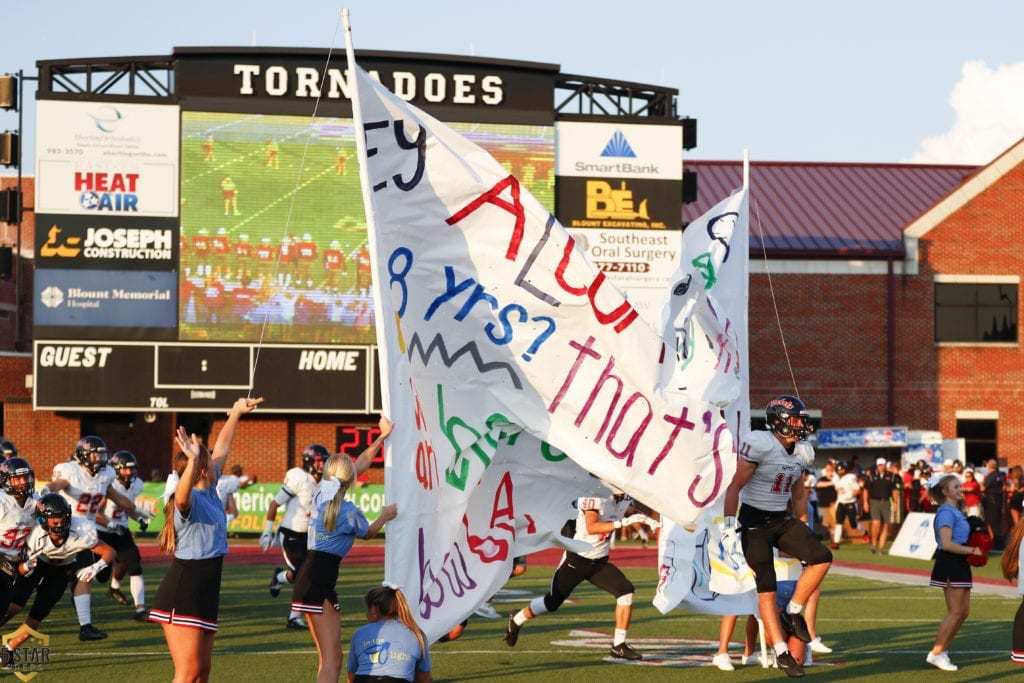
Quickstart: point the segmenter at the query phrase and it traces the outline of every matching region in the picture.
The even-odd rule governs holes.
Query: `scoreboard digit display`
[[[357,457],[375,441],[380,434],[379,426],[367,424],[366,425],[350,424],[336,426],[336,434],[337,452],[346,454],[352,457]],[[383,466],[385,458],[385,447],[382,447],[372,462],[372,466]]]
[[[243,349],[236,346],[212,345],[162,345],[157,347],[157,386],[172,388],[202,388],[247,389],[251,388],[251,376],[252,360],[251,353],[245,353],[250,349]]]

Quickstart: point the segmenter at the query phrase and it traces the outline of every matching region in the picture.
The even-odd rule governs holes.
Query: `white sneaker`
[[[731,671],[735,670],[728,654],[726,653],[719,653],[714,656],[712,660],[712,664],[722,671]]]
[[[767,651],[767,664],[765,660],[765,652],[759,652],[757,654],[758,664],[763,668],[777,668],[776,653],[772,650]]]
[[[811,651],[818,654],[828,654],[833,652],[833,649],[823,644],[819,635],[813,639],[809,644]]]
[[[504,617],[496,611],[490,603],[484,602],[474,610],[474,614],[481,617],[489,619],[501,619]]]
[[[937,655],[929,653],[926,658],[926,662],[944,671],[955,671],[959,668],[949,660],[948,653],[943,652]]]

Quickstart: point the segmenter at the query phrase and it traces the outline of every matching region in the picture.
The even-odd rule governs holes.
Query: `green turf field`
[[[629,640],[650,661],[630,664],[605,659],[612,629],[612,599],[586,583],[577,590],[574,603],[529,622],[521,632],[517,647],[511,650],[501,640],[505,622],[472,617],[465,634],[456,641],[432,646],[435,681],[598,681],[719,680],[742,681],[786,679],[782,672],[747,666],[730,673],[709,667],[717,643],[718,618],[679,612],[663,617],[649,604],[658,578],[653,568],[625,570],[638,588]],[[962,669],[953,673],[940,672],[923,662],[945,608],[940,591],[924,585],[906,586],[834,574],[826,579],[817,630],[835,654],[819,656],[806,679],[917,681],[923,676],[948,681],[990,681],[1019,679],[1023,672],[1008,661],[1013,616],[1020,598],[973,595],[971,616],[951,648],[951,657]],[[266,589],[275,556],[269,553],[267,564],[226,565],[213,667],[214,681],[310,681],[315,677],[316,655],[308,632],[286,630],[287,590],[275,600]],[[67,596],[39,629],[50,638],[50,660],[34,680],[70,682],[170,680],[172,669],[159,626],[131,621],[131,609],[118,605],[97,588],[93,600],[94,622],[110,634],[108,640],[81,644],[77,639],[77,619]],[[342,597],[343,644],[363,618],[361,595],[382,579],[382,569],[343,566],[338,590]],[[493,604],[504,615],[546,590],[552,568],[531,565],[526,575],[510,580]],[[844,546],[839,552],[843,561],[927,568],[927,562],[869,556],[866,546]],[[165,568],[147,567],[147,592],[152,597]],[[976,575],[996,577],[998,557]],[[738,626],[731,651],[740,654],[742,634]]]

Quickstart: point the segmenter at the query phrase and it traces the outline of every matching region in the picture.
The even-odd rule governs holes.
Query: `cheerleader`
[[[397,517],[397,505],[384,505],[378,518],[371,525],[360,509],[343,497],[355,480],[356,470],[350,458],[343,454],[334,454],[327,460],[319,490],[314,496],[311,504],[308,537],[308,553],[297,575],[293,588],[292,610],[306,615],[309,628],[319,656],[317,681],[337,683],[341,674],[342,656],[339,613],[340,607],[336,590],[340,562],[351,549],[356,538],[368,539],[376,536],[386,522]]]
[[[148,619],[161,624],[175,670],[174,681],[208,681],[211,672],[213,643],[218,626],[219,598],[223,559],[228,550],[226,512],[216,493],[216,482],[229,454],[237,425],[241,416],[252,411],[262,399],[243,399],[237,400],[228,413],[228,418],[219,435],[212,455],[193,433],[190,438],[183,426],[178,428],[176,441],[181,451],[176,458],[175,467],[179,479],[172,496],[165,505],[165,523],[159,537],[160,548],[175,557],[156,594]]]
[[[938,507],[933,524],[935,536],[938,546],[930,582],[930,586],[943,588],[948,612],[940,623],[935,642],[925,661],[944,671],[954,671],[959,668],[949,660],[948,648],[969,614],[970,592],[973,586],[971,569],[966,557],[982,554],[980,549],[966,545],[970,532],[970,525],[963,511],[964,496],[960,479],[956,474],[948,474],[941,477],[929,491],[931,497]]]

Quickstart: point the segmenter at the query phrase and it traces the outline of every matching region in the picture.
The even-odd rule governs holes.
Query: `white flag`
[[[664,614],[678,607],[699,613],[723,615],[757,614],[757,597],[752,585],[744,590],[726,591],[716,590],[713,584],[712,556],[721,552],[719,539],[713,537],[712,531],[714,524],[703,518],[698,524],[683,526],[668,522],[659,539],[659,579],[653,603],[656,608]]]
[[[406,590],[431,640],[454,624],[452,615],[467,614],[504,580],[489,557],[473,551],[474,538],[515,553],[532,533],[554,543],[552,511],[599,483],[587,471],[677,521],[688,522],[723,494],[735,464],[733,439],[718,407],[681,393],[666,397],[659,389],[660,363],[672,361],[659,333],[644,324],[628,301],[582,254],[562,226],[492,157],[436,120],[390,93],[360,69],[353,69],[365,148],[361,161],[378,300],[378,352],[395,430],[389,441],[387,496],[399,505],[399,517],[388,525],[386,574]],[[531,484],[525,475],[540,473],[555,492]],[[521,428],[521,451],[504,449]]]
[[[681,238],[680,259],[662,317],[663,335],[667,345],[675,349],[674,365],[662,368],[661,384],[667,395],[678,392],[700,397],[723,408],[736,436],[749,429],[749,374],[747,368],[747,327],[749,223],[748,194],[745,189],[734,192],[685,228]],[[718,525],[723,515],[721,497],[692,526],[666,525],[659,543],[660,579],[654,605],[664,612],[676,607],[720,614],[743,614],[757,605],[752,574],[743,557],[723,552]]]

